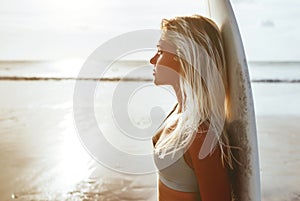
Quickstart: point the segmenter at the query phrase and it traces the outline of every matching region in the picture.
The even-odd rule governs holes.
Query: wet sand
[[[300,164],[300,159],[299,155],[300,151],[298,144],[300,141],[300,137],[299,133],[300,129],[299,120],[300,122],[300,116],[257,116],[257,125],[259,145],[259,150],[261,173],[262,200],[269,201],[295,201],[300,200],[300,170],[299,172]]]
[[[152,201],[156,200],[156,173],[145,175],[131,175],[121,174],[102,166],[95,162],[82,146],[76,132],[73,119],[72,104],[74,81],[1,81],[0,88],[1,97],[0,102],[0,131],[1,135],[0,146],[0,200],[106,200],[147,200]],[[284,114],[278,113],[264,112],[259,109],[257,113],[257,123],[260,157],[262,192],[262,201],[293,201],[300,200],[300,192],[299,188],[300,182],[300,149],[298,145],[300,138],[299,132],[300,128],[300,116],[292,112]],[[266,85],[254,85],[256,107],[261,108],[268,101],[263,94],[279,88],[275,85]],[[104,94],[112,90],[113,83],[106,83]],[[276,99],[285,102],[288,108],[288,97]],[[103,111],[106,106],[100,105],[97,111]],[[278,102],[272,102],[274,108]],[[297,94],[298,102],[300,98]]]

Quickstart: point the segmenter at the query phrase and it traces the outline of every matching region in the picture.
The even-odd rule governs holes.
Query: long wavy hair
[[[224,54],[222,38],[219,29],[215,23],[208,18],[198,15],[177,17],[171,19],[163,19],[161,25],[162,34],[160,39],[175,48],[173,53],[177,55],[181,65],[179,82],[180,84],[180,92],[183,99],[181,107],[182,112],[177,121],[177,124],[173,131],[164,138],[158,140],[155,146],[155,152],[162,158],[167,154],[173,154],[183,148],[187,149],[195,136],[199,131],[199,125],[207,124],[208,128],[205,140],[199,152],[199,158],[201,159],[212,153],[218,145],[222,152],[221,157],[224,166],[224,159],[232,169],[232,155],[230,149],[228,137],[224,127],[226,116],[227,79],[226,70],[226,63]],[[168,123],[168,118],[165,123]]]

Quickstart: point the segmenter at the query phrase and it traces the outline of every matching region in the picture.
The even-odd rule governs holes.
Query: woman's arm
[[[206,133],[197,133],[195,138],[192,143],[187,152],[189,158],[197,178],[200,193],[202,201],[231,201],[231,189],[229,179],[226,168],[222,166],[220,146],[216,145],[217,147],[214,151],[212,155],[209,155],[205,158],[200,160],[198,156],[202,145],[206,136]]]

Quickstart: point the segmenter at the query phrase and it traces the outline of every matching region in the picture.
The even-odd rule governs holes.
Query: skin
[[[181,110],[180,106],[182,101],[182,98],[180,92],[180,86],[179,79],[181,75],[180,69],[181,67],[178,57],[173,53],[170,53],[172,52],[166,50],[163,45],[159,43],[157,46],[158,49],[156,54],[150,59],[150,63],[154,65],[153,73],[154,77],[154,82],[157,86],[162,85],[171,85],[173,88],[177,97],[177,100],[179,104],[178,112],[182,111]]]

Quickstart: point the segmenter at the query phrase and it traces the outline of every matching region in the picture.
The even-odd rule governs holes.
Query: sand
[[[1,97],[0,102],[0,131],[1,135],[0,146],[0,200],[119,200],[147,200],[152,201],[156,200],[156,174],[138,175],[121,174],[100,165],[88,154],[81,144],[77,134],[73,119],[73,111],[72,104],[74,81],[0,81],[0,88]],[[294,94],[295,90],[300,89],[300,85],[286,85],[254,84],[254,90],[257,119],[261,171],[262,201],[293,201],[300,200],[300,191],[298,187],[300,183],[300,149],[298,145],[300,138],[299,132],[300,128],[300,111],[293,111],[291,107],[300,101],[300,94]],[[102,105],[100,101],[109,95],[117,83],[108,82],[101,85],[100,90],[96,98],[96,110],[101,118],[109,105],[109,101]],[[161,105],[165,108],[173,101],[167,98]],[[143,119],[139,122],[145,125],[149,124],[149,119]],[[285,106],[286,112],[276,107],[277,104]],[[278,89],[282,89],[285,93],[284,97],[277,93]],[[151,92],[152,99],[149,99],[149,104],[154,101],[156,96]],[[130,151],[145,151],[142,146]],[[131,147],[124,142],[117,146]],[[110,132],[115,133],[116,128],[112,126]],[[138,119],[139,113],[132,114]],[[149,143],[146,152],[151,147]],[[81,120],[88,122],[88,118]],[[292,103],[288,104],[292,97]],[[269,109],[263,111],[264,107]]]

